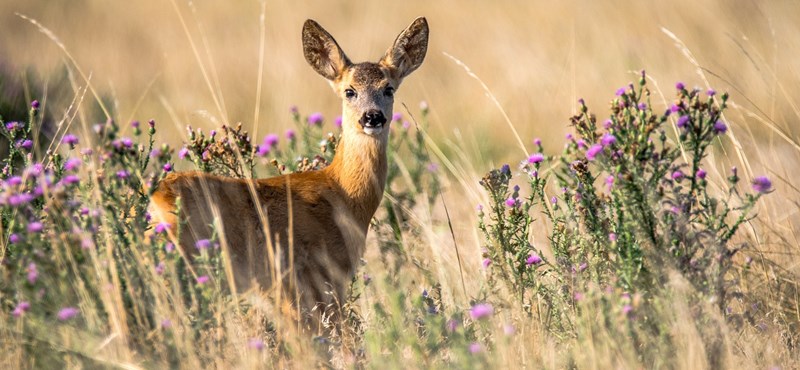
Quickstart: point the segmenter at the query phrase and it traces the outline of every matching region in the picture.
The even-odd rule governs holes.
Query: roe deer
[[[170,174],[159,186],[152,198],[150,211],[154,221],[170,223],[169,237],[175,238],[181,225],[177,241],[185,253],[190,254],[198,240],[211,238],[215,227],[229,254],[237,289],[247,289],[254,279],[262,288],[277,288],[298,301],[294,302],[306,315],[316,307],[318,312],[333,302],[328,290],[341,298],[363,255],[369,224],[382,199],[387,173],[387,145],[390,121],[393,111],[393,95],[403,79],[422,64],[427,50],[428,28],[426,19],[420,17],[402,32],[379,62],[351,63],[332,36],[313,20],[307,20],[303,26],[302,39],[305,58],[315,71],[330,81],[335,93],[343,99],[342,135],[331,164],[324,169],[263,179],[238,179],[193,172]]]

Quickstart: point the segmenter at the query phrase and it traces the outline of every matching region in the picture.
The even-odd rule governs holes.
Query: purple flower
[[[399,113],[394,113],[392,116],[392,121],[397,122],[401,121],[402,119],[402,114],[398,112]]]
[[[526,260],[526,265],[530,266],[532,265],[536,265],[542,262],[542,261],[541,257],[536,254],[531,254]]]
[[[584,296],[583,294],[579,292],[575,292],[573,295],[574,300],[576,301],[580,301],[582,300]]]
[[[586,158],[591,161],[595,160],[596,157],[599,153],[603,151],[603,146],[599,144],[595,144],[587,150],[586,154]]]
[[[342,126],[343,121],[343,117],[341,116],[337,116],[334,121],[334,125],[338,128],[341,128]]]
[[[156,234],[160,234],[165,233],[171,228],[171,224],[164,222],[160,222],[154,227],[154,231]]]
[[[152,130],[155,126],[155,123],[157,123],[153,120],[155,119],[152,119],[148,120],[148,125]]]
[[[164,262],[162,261],[161,261],[156,265],[155,269],[155,273],[158,275],[162,275],[164,273],[166,266]]]
[[[762,194],[769,192],[772,188],[772,184],[769,178],[765,176],[759,176],[752,180],[752,189],[757,192]]]
[[[483,351],[483,347],[480,343],[476,342],[472,342],[468,347],[468,349],[471,354],[477,354],[482,352]]]
[[[672,172],[671,177],[672,179],[679,182],[683,179],[684,175],[682,171],[679,170]]]
[[[88,156],[93,154],[93,150],[90,148],[84,148],[81,150],[81,154],[84,155]]]
[[[516,332],[516,328],[511,324],[505,324],[503,327],[504,334],[507,336],[511,336],[515,334]]]
[[[586,144],[585,140],[582,139],[578,139],[576,143],[579,149],[584,149],[586,148]]]
[[[623,314],[627,315],[631,315],[633,310],[633,307],[629,304],[625,304],[622,309]]]
[[[706,178],[707,173],[706,171],[702,169],[698,169],[696,173],[696,177],[702,180]]]
[[[160,149],[156,148],[152,150],[149,155],[150,158],[157,158],[161,156],[162,152]]]
[[[685,88],[685,87],[684,83],[680,82],[677,82],[675,86],[677,90],[684,90]]]
[[[676,124],[676,126],[682,129],[687,127],[688,123],[689,123],[690,117],[687,115],[682,115],[678,120]]]
[[[722,134],[726,133],[727,129],[728,129],[726,125],[722,120],[715,122],[715,123],[713,127],[716,134]]]
[[[309,125],[314,125],[321,126],[323,122],[323,116],[321,113],[317,112],[312,114],[308,116],[307,121]]]
[[[40,102],[37,100],[33,100],[31,103],[31,108],[34,109],[39,109],[40,105]]]
[[[508,164],[504,164],[501,168],[501,173],[508,175],[512,174],[511,173],[510,167]]]
[[[469,311],[470,317],[474,320],[479,320],[487,318],[494,314],[494,310],[491,304],[485,303],[480,303],[471,307]]]
[[[189,154],[189,149],[185,147],[183,147],[178,153],[178,157],[181,159],[185,159]]]
[[[612,232],[613,233],[609,233],[608,237],[611,242],[615,242],[619,239],[618,238],[617,234]]]
[[[438,164],[436,163],[430,162],[426,167],[427,171],[433,173],[437,172],[439,168]]]
[[[168,253],[172,253],[175,249],[175,245],[171,242],[167,242],[165,246],[165,251]]]
[[[124,137],[120,140],[120,141],[123,146],[127,148],[131,148],[133,146],[133,142],[130,138]]]
[[[195,247],[199,250],[206,250],[210,248],[211,244],[210,240],[206,239],[200,239],[202,240],[198,240],[195,244]]]
[[[15,176],[11,177],[6,180],[6,184],[9,186],[17,186],[21,184],[22,182],[22,178],[19,176]]]
[[[28,203],[34,199],[34,195],[27,193],[20,193],[18,194],[14,194],[8,197],[7,201],[9,206],[13,207],[17,207]]]
[[[290,129],[285,132],[285,136],[289,141],[293,141],[295,139],[296,135],[295,131],[291,129]]]
[[[27,227],[28,232],[33,233],[38,233],[42,231],[43,229],[43,225],[41,222],[35,221],[28,224]]]
[[[613,123],[610,119],[606,119],[603,124],[603,127],[606,129],[610,129],[613,124]]]
[[[615,144],[617,140],[615,136],[611,134],[607,133],[606,132],[601,139],[601,144],[605,147]]]
[[[9,235],[9,241],[11,244],[15,244],[21,241],[21,237],[17,234],[15,233],[11,233],[13,234]]]
[[[621,88],[617,89],[615,95],[617,96],[621,96],[625,94],[626,87],[621,87]]]
[[[492,263],[491,259],[487,258],[484,258],[482,261],[482,265],[484,269],[488,268],[491,264]]]
[[[79,141],[78,137],[72,134],[66,134],[62,139],[62,143],[69,145],[71,146],[69,147],[73,147],[79,143]]]
[[[708,89],[707,92],[706,92],[709,97],[712,97],[716,95],[716,91],[713,89]]]
[[[27,139],[18,143],[19,147],[20,147],[27,150],[31,149],[33,145],[33,143],[31,140]]]
[[[268,145],[271,147],[277,146],[279,141],[279,139],[278,135],[274,134],[269,134],[265,136],[264,141],[263,139],[264,144]]]
[[[248,348],[253,349],[259,351],[263,350],[265,347],[264,343],[261,339],[257,338],[252,338],[248,340]]]
[[[197,277],[196,282],[196,283],[201,285],[206,283],[209,282],[210,278],[206,275],[204,275]]]
[[[669,109],[669,112],[672,113],[676,113],[680,111],[680,107],[674,104],[672,104]]]
[[[553,205],[557,204],[558,199],[557,198],[556,196],[552,196],[550,201]]]
[[[582,272],[586,270],[587,267],[588,269],[588,264],[586,262],[582,262],[578,267],[578,272]]]
[[[410,128],[410,123],[407,121],[403,121],[402,126],[403,129],[406,130]]]
[[[57,314],[57,316],[58,320],[62,321],[66,321],[72,319],[77,316],[80,312],[81,311],[77,308],[73,307],[65,307],[60,310]]]
[[[258,157],[263,157],[268,155],[271,151],[271,147],[268,145],[264,144],[264,145],[257,146],[256,151],[256,155],[260,156]]]
[[[38,272],[37,265],[33,262],[28,265],[27,269],[27,278],[28,282],[32,285],[36,283],[38,279]]]
[[[213,138],[217,135],[217,131],[212,129],[210,132],[210,137]]]
[[[27,301],[20,301],[15,308],[12,313],[13,316],[17,318],[21,316],[31,308],[30,303]]]
[[[164,330],[165,329],[171,328],[172,324],[170,320],[168,319],[163,319],[161,322],[161,326]]]
[[[517,200],[512,197],[510,197],[504,202],[507,207],[512,208],[516,207],[518,203],[517,204]]]
[[[534,138],[533,143],[537,146],[541,146],[541,139],[539,138]]]
[[[638,106],[639,110],[645,110],[647,108],[647,104],[645,103],[640,103]]]
[[[169,163],[165,163],[162,168],[163,168],[164,172],[171,172],[173,169],[172,165]]]
[[[65,162],[63,166],[65,171],[71,171],[75,170],[81,166],[82,162],[83,161],[78,158],[70,158],[65,161]]]
[[[60,181],[65,185],[72,185],[77,183],[81,180],[80,179],[77,175],[67,175]]]
[[[544,159],[544,155],[541,153],[534,153],[528,158],[528,162],[532,164],[534,164],[542,162]]]
[[[138,129],[140,126],[140,122],[138,120],[134,120],[130,122],[130,126],[135,129]]]
[[[129,177],[129,173],[125,170],[121,170],[116,173],[116,177],[119,179],[123,180],[128,178]]]

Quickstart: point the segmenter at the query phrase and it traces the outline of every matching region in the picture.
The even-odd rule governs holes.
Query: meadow
[[[800,5],[790,2],[525,2],[246,2],[235,4],[148,0],[124,5],[92,0],[78,3],[36,1],[0,3],[0,107],[3,167],[0,177],[0,357],[8,368],[307,368],[797,368],[800,327],[798,247],[800,192],[796,183],[800,159],[800,64]],[[372,223],[366,255],[343,304],[344,324],[326,336],[307,336],[280,315],[270,294],[231,291],[226,255],[211,242],[191,264],[183,260],[145,213],[151,191],[169,171],[199,170],[243,178],[322,168],[335,151],[340,101],[303,60],[299,29],[306,18],[315,19],[334,35],[353,60],[377,60],[401,27],[422,14],[430,23],[431,39],[425,63],[398,90],[392,127],[389,179],[383,202]]]

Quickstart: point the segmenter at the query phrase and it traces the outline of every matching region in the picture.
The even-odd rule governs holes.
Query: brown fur
[[[299,296],[299,306],[305,313],[333,302],[330,292],[341,298],[364,252],[369,223],[381,201],[386,180],[388,127],[368,132],[359,124],[359,119],[369,110],[377,110],[391,118],[393,100],[386,87],[397,88],[404,77],[421,65],[427,46],[427,22],[420,17],[401,34],[380,62],[352,64],[333,38],[315,22],[308,20],[303,29],[303,43],[306,60],[321,75],[331,82],[336,93],[343,97],[343,134],[332,163],[322,170],[254,180],[237,179],[192,172],[172,174],[163,181],[153,196],[150,210],[155,222],[166,222],[171,225],[170,236],[176,238],[183,251],[191,255],[198,240],[211,238],[215,226],[230,254],[237,289],[248,289],[254,281],[263,288],[279,288],[291,299]],[[343,96],[346,89],[358,91],[359,98],[348,99]]]

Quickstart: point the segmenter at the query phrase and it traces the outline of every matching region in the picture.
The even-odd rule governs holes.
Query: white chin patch
[[[372,128],[368,127],[364,127],[363,130],[365,134],[372,136],[376,136],[380,134],[383,130],[383,127],[376,127]]]

